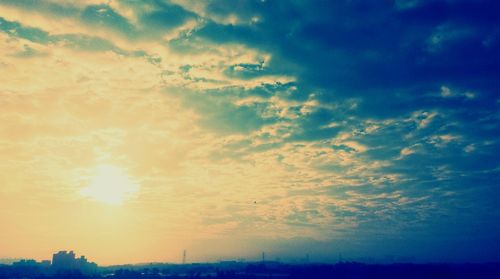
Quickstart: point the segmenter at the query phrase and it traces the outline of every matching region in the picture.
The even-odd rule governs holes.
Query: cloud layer
[[[414,255],[423,261],[444,260],[468,261],[499,260],[498,226],[500,99],[496,82],[500,73],[500,52],[499,5],[494,1],[257,1],[246,0],[230,1],[151,0],[145,1],[41,1],[1,0],[0,5],[0,174],[0,221],[10,227],[0,233],[1,256],[44,256],[56,248],[78,249],[104,263],[177,259],[186,246],[200,260],[242,256],[250,258],[265,248],[283,258],[301,257],[306,247],[321,260],[334,260],[339,251],[351,257],[378,257],[387,254]],[[109,208],[78,195],[90,182],[92,169],[103,164],[119,167],[140,182],[141,188],[136,197],[120,208]],[[30,239],[31,251],[12,245],[20,238]]]

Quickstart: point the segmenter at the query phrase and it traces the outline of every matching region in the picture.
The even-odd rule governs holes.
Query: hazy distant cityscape
[[[418,264],[403,261],[405,259],[390,258],[384,259],[392,263],[369,263],[344,260],[340,254],[338,263],[322,263],[310,261],[309,255],[299,261],[293,263],[274,260],[267,260],[265,252],[262,253],[260,261],[230,260],[225,260],[209,263],[188,263],[186,251],[182,254],[182,263],[153,263],[106,266],[99,266],[95,263],[90,261],[84,256],[78,256],[72,251],[60,251],[52,255],[52,260],[46,260],[38,261],[30,259],[6,259],[0,260],[0,279],[35,278],[152,278],[160,279],[165,278],[308,278],[442,278],[497,278],[500,273],[500,263],[470,264],[448,264],[444,263],[424,264]]]

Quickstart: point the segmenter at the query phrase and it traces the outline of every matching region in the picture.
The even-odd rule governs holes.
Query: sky
[[[180,262],[185,248],[188,262],[243,258],[256,261],[264,250],[268,259],[299,260],[309,254],[312,261],[336,261],[340,252],[345,259],[393,256],[412,257],[421,262],[471,262],[500,261],[500,94],[497,87],[500,75],[500,5],[497,1],[427,0],[390,1],[250,0],[146,0],[142,1],[122,0],[0,0],[0,258],[50,259],[57,250],[73,250],[100,264],[155,262]]]

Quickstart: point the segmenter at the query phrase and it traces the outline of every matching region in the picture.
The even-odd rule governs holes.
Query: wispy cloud
[[[450,243],[473,236],[470,227],[477,227],[473,237],[496,238],[498,165],[500,118],[496,84],[499,74],[499,52],[498,5],[492,1],[403,2],[311,1],[144,1],[18,1],[0,0],[0,174],[0,222],[13,225],[1,235],[0,246],[20,255],[23,251],[6,245],[21,234],[37,258],[55,247],[73,245],[107,262],[176,259],[176,250],[190,245],[212,249],[211,241],[228,240],[227,254],[236,255],[239,243],[276,243],[273,249],[291,254],[307,244],[326,256],[332,249],[318,249],[328,243],[359,254],[365,246],[367,253],[375,256],[372,241],[413,240],[406,248],[425,258],[446,257],[446,251],[423,251],[420,244],[447,239]],[[119,210],[95,204],[78,194],[89,182],[89,172],[101,163],[118,167],[141,184],[137,196]],[[89,244],[91,236],[124,255],[118,259]],[[122,229],[131,231],[131,239],[119,238],[106,242]],[[485,259],[495,256],[494,249],[485,247]],[[107,232],[97,230],[103,223],[114,228]],[[296,250],[285,248],[293,242],[300,244]],[[36,223],[29,229],[18,220]],[[136,241],[128,251],[121,245]],[[165,255],[166,247],[174,247],[171,254]]]

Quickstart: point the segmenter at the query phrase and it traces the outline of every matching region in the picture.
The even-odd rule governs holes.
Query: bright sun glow
[[[139,191],[139,185],[128,176],[123,169],[110,165],[101,165],[96,168],[94,176],[91,179],[87,187],[83,188],[80,192],[82,196],[101,202],[114,205],[119,205],[131,198]]]

